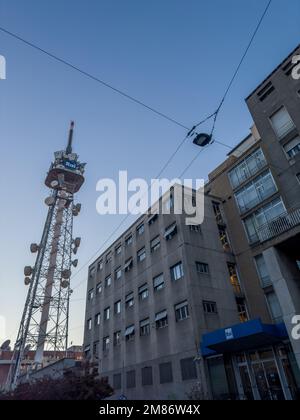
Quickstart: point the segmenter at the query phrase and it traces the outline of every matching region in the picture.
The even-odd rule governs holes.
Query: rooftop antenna
[[[72,153],[72,143],[73,139],[74,125],[75,125],[74,121],[71,121],[69,133],[68,144],[66,150],[66,154],[68,155]]]

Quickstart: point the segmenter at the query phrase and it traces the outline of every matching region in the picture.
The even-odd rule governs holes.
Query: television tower
[[[76,255],[82,239],[78,238],[73,239],[73,218],[78,215],[82,205],[74,203],[74,194],[78,192],[84,182],[84,172],[85,164],[79,162],[78,157],[72,150],[74,124],[72,121],[69,133],[68,144],[66,150],[55,152],[54,161],[51,165],[45,181],[46,186],[50,189],[50,194],[45,201],[48,211],[40,244],[31,244],[30,249],[32,253],[37,253],[36,261],[34,267],[27,266],[24,270],[25,278],[25,284],[29,288],[16,342],[14,348],[12,361],[7,381],[7,389],[13,389],[17,386],[19,378],[22,373],[22,362],[26,357],[28,351],[35,351],[35,356],[33,368],[37,369],[42,367],[44,351],[62,352],[67,351],[68,343],[69,300],[72,293],[70,285],[71,271],[72,266],[77,267],[78,259],[72,260],[72,254]]]

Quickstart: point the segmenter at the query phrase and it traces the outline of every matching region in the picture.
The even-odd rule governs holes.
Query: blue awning
[[[276,344],[288,338],[287,330],[284,323],[278,324],[263,324],[260,319],[256,319],[247,322],[238,324],[222,329],[217,330],[202,336],[201,352],[202,356],[206,357],[217,354],[237,352],[258,348],[263,346]]]

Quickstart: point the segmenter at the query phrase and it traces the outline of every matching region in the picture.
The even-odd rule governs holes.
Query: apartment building
[[[280,326],[281,333],[266,333],[260,335],[260,344],[254,337],[256,327],[253,323],[253,335],[248,330],[249,343],[240,346],[241,352],[234,355],[233,348],[228,351],[232,353],[231,362],[238,373],[237,385],[241,393],[252,399],[282,399],[299,398],[300,380],[300,340],[294,339],[291,332],[294,326],[293,317],[300,314],[300,114],[300,80],[296,80],[291,76],[293,67],[292,57],[300,53],[300,45],[245,99],[254,121],[251,133],[230,152],[226,161],[209,175],[209,191],[220,198],[226,216],[231,244],[242,279],[248,306],[249,316],[253,318],[260,317],[262,322]],[[281,336],[283,325],[287,333]],[[254,355],[252,346],[257,346]]]
[[[186,225],[186,214],[174,214],[171,195],[169,202],[170,214],[144,214],[128,229],[90,266],[88,279],[84,347],[86,357],[98,365],[100,374],[108,379],[115,391],[116,398],[123,395],[130,399],[187,399],[192,388],[197,384],[203,396],[208,396],[210,392],[203,360],[199,355],[201,335],[216,329],[248,320],[248,314],[243,290],[238,278],[236,265],[227,237],[221,202],[210,196],[205,197],[205,217],[203,225]],[[193,196],[188,196],[187,200],[193,200]]]

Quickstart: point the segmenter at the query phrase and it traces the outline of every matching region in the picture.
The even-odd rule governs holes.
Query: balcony
[[[278,217],[263,225],[258,229],[259,240],[261,243],[267,241],[280,235],[292,229],[300,224],[300,208],[298,208],[282,214]]]

